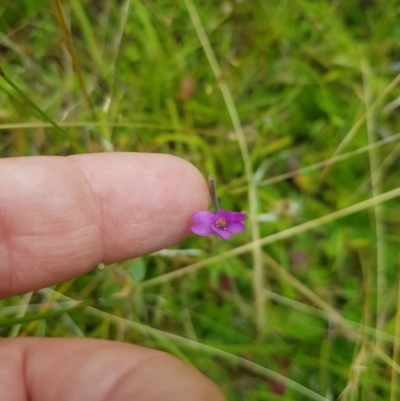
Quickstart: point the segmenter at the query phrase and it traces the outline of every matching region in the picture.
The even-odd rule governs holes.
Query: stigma
[[[219,219],[215,221],[216,226],[219,228],[226,229],[227,223],[225,218],[219,218]]]

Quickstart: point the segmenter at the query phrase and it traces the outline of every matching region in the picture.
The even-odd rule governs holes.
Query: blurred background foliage
[[[56,0],[51,2],[7,0],[0,3],[0,66],[13,86],[0,78],[0,157],[119,151],[170,153],[192,162],[203,174],[215,174],[222,208],[249,212],[252,228],[228,241],[192,236],[168,250],[98,269],[86,275],[54,287],[0,301],[0,336],[79,336],[113,339],[166,350],[187,361],[215,381],[230,400],[399,400],[399,317],[399,201],[394,199],[343,218],[329,217],[334,212],[399,187],[400,25],[400,1],[361,0],[220,1]],[[286,235],[261,247],[251,246],[252,241],[285,231]],[[204,51],[209,43],[222,72],[217,77]],[[321,220],[310,230],[304,225],[294,233],[291,228],[328,215],[329,223]],[[220,90],[222,85],[230,89],[231,107]],[[240,129],[231,122],[236,113],[241,121]],[[46,117],[63,127],[57,130]],[[248,195],[254,187],[253,206]],[[180,276],[166,275],[183,269]],[[236,248],[250,243],[242,252]]]

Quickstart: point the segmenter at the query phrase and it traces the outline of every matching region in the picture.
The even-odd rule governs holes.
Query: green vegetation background
[[[221,387],[229,400],[399,400],[399,268],[399,201],[394,197],[386,203],[379,195],[400,187],[399,171],[400,43],[400,1],[358,0],[215,1],[205,0],[112,1],[76,0],[47,2],[24,0],[7,0],[0,3],[0,65],[9,80],[22,91],[22,95],[0,78],[0,156],[61,155],[90,152],[123,151],[170,153],[189,160],[206,175],[216,175],[221,206],[227,209],[248,211],[251,223],[246,231],[229,241],[191,236],[170,251],[105,267],[56,287],[0,301],[0,336],[81,336],[119,340],[167,350],[201,370]],[[345,217],[332,213],[353,205],[359,205]],[[65,135],[45,119],[56,120],[65,130]],[[44,117],[31,107],[25,96],[44,112]],[[267,238],[260,247],[251,243],[258,238]],[[359,203],[374,196],[379,198],[369,204]],[[165,275],[183,269],[180,277]],[[63,17],[72,35],[62,26]],[[284,232],[280,238],[268,236]]]

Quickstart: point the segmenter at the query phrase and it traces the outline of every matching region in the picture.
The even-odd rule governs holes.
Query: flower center
[[[226,219],[224,218],[219,218],[215,223],[218,228],[220,228],[225,229],[227,225]]]

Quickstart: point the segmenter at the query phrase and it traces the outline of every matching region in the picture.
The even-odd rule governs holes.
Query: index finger
[[[149,253],[168,246],[186,237],[189,233],[191,213],[208,207],[208,193],[206,183],[197,169],[188,162],[170,155],[133,153],[105,153],[64,157],[33,157],[0,159],[0,297],[25,292],[66,280],[90,270],[101,262],[107,264]]]

